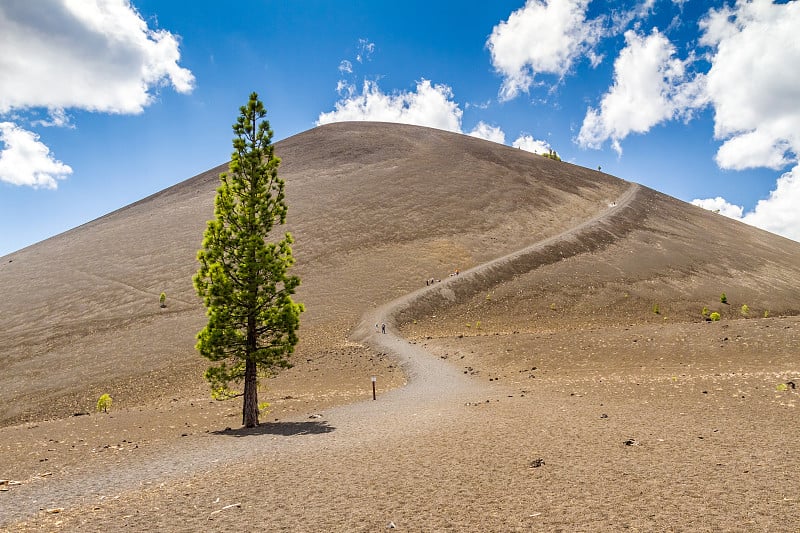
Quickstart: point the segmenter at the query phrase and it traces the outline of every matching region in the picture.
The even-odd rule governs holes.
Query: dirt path
[[[126,491],[149,487],[249,460],[275,458],[285,454],[313,454],[322,450],[351,449],[393,435],[410,436],[426,432],[448,420],[455,420],[464,412],[466,402],[483,401],[494,390],[463,374],[454,366],[434,357],[421,347],[400,337],[398,328],[406,316],[424,306],[442,305],[456,299],[456,293],[471,292],[501,281],[521,268],[529,268],[531,258],[558,243],[570,240],[624,209],[635,197],[639,187],[634,184],[606,211],[565,232],[503,257],[478,266],[433,286],[423,288],[368,312],[351,334],[351,339],[398,360],[408,380],[408,386],[379,395],[378,401],[369,401],[330,409],[312,417],[266,424],[252,430],[240,430],[186,437],[167,449],[154,450],[136,458],[106,464],[100,469],[90,464],[75,467],[64,475],[22,484],[3,494],[0,512],[0,527],[34,516],[42,509],[72,507],[95,504],[102,498],[112,498]],[[386,333],[381,333],[375,324],[386,324]],[[304,434],[302,442],[294,437]]]

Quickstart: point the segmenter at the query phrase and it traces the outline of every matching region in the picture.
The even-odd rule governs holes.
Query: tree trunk
[[[246,346],[246,361],[243,406],[243,425],[248,428],[258,426],[259,422],[258,418],[257,369],[257,364],[250,354],[253,354],[257,348],[256,325],[255,317],[252,315],[248,318]]]
[[[257,374],[256,363],[252,359],[248,358],[246,362],[245,378],[244,383],[243,410],[243,416],[242,423],[244,427],[251,428],[259,425],[258,413]]]

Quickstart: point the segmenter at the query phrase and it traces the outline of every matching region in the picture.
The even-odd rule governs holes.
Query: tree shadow
[[[212,432],[211,434],[238,437],[242,437],[262,435],[276,435],[287,436],[308,435],[329,433],[337,429],[324,421],[310,421],[308,422],[285,422],[263,423],[256,427],[250,428],[243,427],[234,429],[228,428]]]

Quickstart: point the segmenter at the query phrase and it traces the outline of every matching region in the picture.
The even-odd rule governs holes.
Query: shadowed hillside
[[[428,277],[442,278],[512,252],[576,226],[609,208],[629,185],[611,176],[479,139],[425,128],[375,123],[342,123],[317,128],[276,143],[289,204],[288,228],[295,236],[296,273],[304,280],[296,299],[306,304],[296,361],[299,375],[313,364],[331,382],[347,378],[364,354],[347,341],[347,334],[366,310],[420,287]],[[204,324],[204,311],[190,284],[205,223],[212,215],[213,197],[223,165],[94,221],[0,259],[0,293],[4,295],[0,329],[0,423],[41,416],[62,416],[90,408],[100,392],[110,388],[129,405],[189,390],[202,391],[202,361],[193,349],[195,332]],[[557,321],[563,326],[661,319],[696,320],[703,305],[712,305],[724,291],[735,304],[747,303],[755,313],[795,313],[800,299],[800,245],[642,188],[627,208],[572,244],[544,250],[475,287],[465,283],[445,313],[438,305],[415,312],[422,320],[437,311],[437,318],[419,321],[413,332],[462,330],[464,321],[481,321],[487,330],[532,329]],[[167,293],[167,310],[158,308],[160,292]],[[658,303],[661,316],[650,310]]]

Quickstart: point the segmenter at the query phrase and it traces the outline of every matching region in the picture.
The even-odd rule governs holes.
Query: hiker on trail
[[[386,326],[384,322],[381,327],[383,335],[384,334],[386,333]]]

